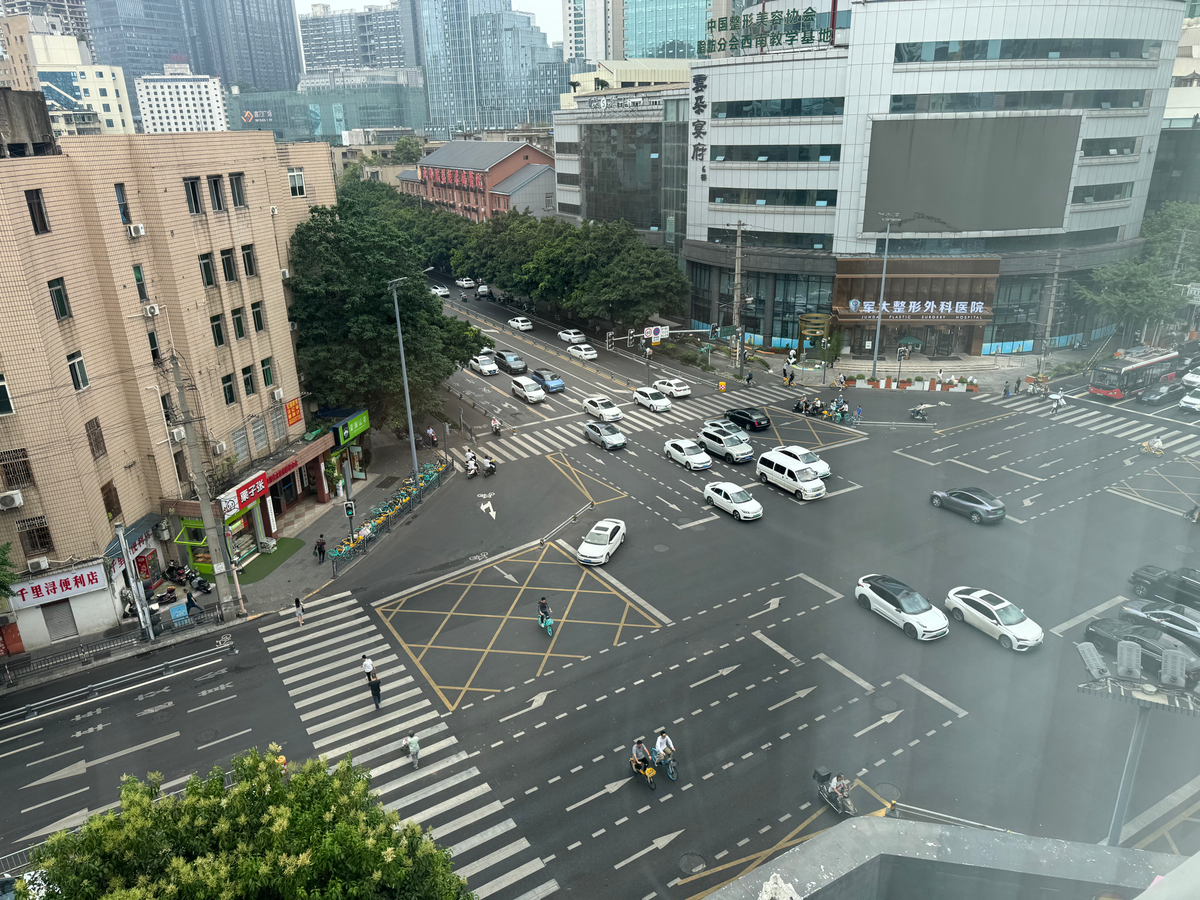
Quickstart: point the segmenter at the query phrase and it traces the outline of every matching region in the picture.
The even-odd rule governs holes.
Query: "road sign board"
[[[648,326],[644,328],[643,335],[645,339],[650,340],[656,343],[663,339],[668,339],[670,332],[670,326]]]
[[[727,339],[734,336],[737,330],[735,326],[729,325],[731,326],[721,326],[719,334],[721,339]]]

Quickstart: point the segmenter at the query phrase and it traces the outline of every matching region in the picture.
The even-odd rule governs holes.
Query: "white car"
[[[705,420],[703,424],[704,428],[721,432],[737,439],[743,443],[749,443],[749,436],[744,430],[727,419],[721,418]]]
[[[635,403],[656,412],[668,412],[672,407],[671,401],[655,388],[639,387],[634,392]]]
[[[456,279],[455,284],[462,289],[470,288],[474,288],[477,284],[472,278],[463,277]]]
[[[1200,367],[1194,368],[1183,376],[1181,380],[1184,385],[1190,388],[1195,388],[1200,387]]]
[[[792,457],[814,471],[820,479],[824,479],[829,477],[831,473],[830,466],[816,454],[802,446],[792,445],[777,448],[776,452]]]
[[[594,360],[598,358],[598,354],[590,345],[586,344],[573,344],[568,347],[568,354],[573,357],[585,360]]]
[[[582,344],[587,342],[586,336],[580,331],[576,329],[567,329],[558,332],[557,336],[561,340],[573,344]]]
[[[430,293],[439,297],[447,298],[451,295],[449,289],[440,284],[435,284],[430,287]]]
[[[738,485],[727,482],[714,482],[706,485],[704,491],[705,502],[728,512],[737,520],[757,519],[763,515],[763,507],[744,489]]]
[[[872,574],[860,577],[855,587],[855,597],[862,608],[873,611],[902,629],[907,636],[919,640],[932,640],[948,635],[949,626],[947,617],[914,589],[890,576],[879,574]]]
[[[490,289],[488,285],[484,284],[479,284],[476,289],[476,296],[479,297],[490,296]]]
[[[490,355],[479,355],[471,358],[469,364],[471,369],[483,375],[491,375],[498,374],[499,370],[492,356]]]
[[[692,392],[690,386],[685,382],[679,379],[662,379],[654,382],[652,387],[666,395],[675,398],[690,396]]]
[[[1200,390],[1194,390],[1182,397],[1178,404],[1180,409],[1196,412],[1200,412]]]
[[[581,563],[595,565],[607,563],[615,551],[625,541],[626,527],[624,520],[606,518],[598,521],[584,537],[577,551],[577,557]]]
[[[712,464],[712,459],[701,447],[692,440],[684,439],[677,439],[666,442],[664,449],[666,457],[684,466],[690,471],[710,468]]]
[[[618,449],[626,445],[626,439],[624,435],[615,425],[605,422],[586,422],[584,426],[584,437],[589,441],[595,443],[606,450]]]
[[[946,608],[957,622],[966,622],[998,641],[1003,648],[1022,652],[1041,645],[1044,637],[1043,630],[1018,607],[1007,600],[985,589],[978,589],[967,586],[960,586],[951,590],[945,601]]]
[[[608,398],[602,395],[597,395],[583,399],[582,404],[582,411],[606,422],[615,421],[620,421],[623,417],[621,410]]]
[[[696,438],[696,442],[712,455],[722,458],[728,463],[742,462],[752,459],[754,455],[753,449],[749,442],[716,429],[707,427],[700,430]]]
[[[545,393],[540,385],[532,379],[526,376],[517,376],[512,379],[511,389],[513,396],[524,400],[528,403],[542,402],[546,397]]]
[[[531,321],[524,317],[515,317],[507,321],[508,326],[517,330],[524,331],[533,331],[533,325]]]

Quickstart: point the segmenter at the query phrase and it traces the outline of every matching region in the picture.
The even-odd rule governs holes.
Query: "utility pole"
[[[1038,375],[1043,374],[1048,355],[1050,336],[1052,328],[1055,307],[1057,303],[1057,298],[1061,259],[1061,249],[1056,254],[1055,266],[1052,280],[1045,327],[1042,340],[1042,351],[1039,361]]]
[[[877,316],[875,337],[873,349],[872,380],[876,378],[878,364],[882,319],[882,312],[886,297],[886,281],[888,258],[890,243],[890,231],[893,224],[899,224],[902,220],[899,214],[891,213],[880,213],[887,224],[886,229],[880,292],[879,298],[877,302]]]
[[[225,563],[224,536],[213,515],[210,487],[202,466],[202,460],[184,387],[177,354],[172,350],[170,356],[174,381],[181,413],[190,467],[198,499],[213,571],[213,579],[219,602],[223,605],[230,601],[230,596],[227,569]],[[237,597],[241,615],[247,615],[241,595]]]
[[[742,235],[743,223],[739,220],[737,224],[735,262],[735,277],[733,307],[733,318],[735,349],[738,364],[739,380],[743,378],[744,361],[743,338],[741,324],[742,290]]]

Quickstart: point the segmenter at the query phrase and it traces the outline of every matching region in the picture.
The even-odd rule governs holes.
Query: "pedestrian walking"
[[[203,613],[203,609],[195,600],[192,592],[188,590],[186,597],[186,605],[185,610],[190,617],[193,608],[197,613]]]
[[[787,384],[789,387],[794,385],[795,369],[793,366],[788,373]]]
[[[373,671],[367,675],[370,690],[375,707],[377,710],[381,708],[381,684],[377,673]]]
[[[1011,396],[1010,384],[1008,380],[1005,381],[1003,392],[1003,397],[1007,399]]]
[[[300,599],[297,596],[294,603],[294,613],[299,626],[304,626],[304,609]]]
[[[323,534],[320,534],[315,544],[314,550],[314,554],[318,559],[319,564],[323,564],[326,554],[326,542]]]
[[[420,749],[418,739],[413,731],[410,731],[408,735],[402,742],[402,747],[407,749],[412,760],[414,769],[418,768],[419,751]]]
[[[362,656],[362,670],[367,678],[369,679],[371,674],[374,670],[373,661],[364,654]]]
[[[432,449],[437,449],[437,436],[434,429],[431,425],[427,430],[427,434],[429,438]]]
[[[940,384],[944,379],[943,375],[943,371],[940,367],[937,374],[937,379]]]

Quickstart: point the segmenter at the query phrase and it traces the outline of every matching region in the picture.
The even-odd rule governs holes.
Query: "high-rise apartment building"
[[[212,76],[192,74],[187,64],[168,64],[163,67],[165,74],[143,76],[135,79],[135,88],[141,113],[144,132],[148,134],[178,132],[208,132],[228,130],[225,96],[220,79]]]
[[[85,0],[0,0],[0,9],[4,16],[29,16],[52,17],[58,19],[65,34],[87,40],[89,31]]]
[[[707,37],[706,28],[710,0],[638,0],[624,6],[624,59],[653,58],[695,58],[697,41]]]
[[[299,16],[304,67],[305,72],[323,72],[339,69],[416,67],[422,65],[421,45],[418,32],[419,16],[417,0],[397,0],[387,6],[368,6],[363,11],[344,10],[331,12],[329,4],[313,4],[311,15]]]
[[[238,84],[260,90],[294,90],[302,70],[299,34],[292,0],[182,0],[188,31],[188,61],[194,71],[219,77],[225,85]]]
[[[188,63],[188,36],[180,0],[147,0],[134,4],[111,0],[87,0],[87,10],[89,34],[96,57],[111,65],[121,67],[127,78],[132,80],[142,75],[160,73],[165,63]]]
[[[583,58],[593,63],[603,60],[625,59],[624,39],[625,0],[563,0],[564,55],[567,59]]]
[[[423,28],[422,37],[430,115],[429,132],[444,138],[454,133],[496,129],[510,129],[526,123],[538,124],[549,119],[548,111],[539,108],[536,75],[538,64],[556,61],[555,54],[530,14],[512,11],[511,0],[427,0],[422,4]]]
[[[115,520],[125,523],[140,576],[158,580],[169,556],[199,563],[209,551],[187,516],[198,518],[191,481],[198,476],[237,486],[242,472],[263,472],[250,502],[231,498],[235,544],[244,532],[264,541],[278,532],[268,493],[308,464],[296,369],[281,270],[288,269],[287,242],[312,205],[336,200],[327,146],[277,144],[271,134],[120,135],[62,139],[62,154],[0,161],[0,230],[9,252],[0,256],[0,305],[7,313],[0,395],[0,543],[12,542],[14,566],[29,573],[0,608],[4,640],[12,653],[118,625],[125,566],[110,551]],[[172,359],[178,358],[205,472],[193,472],[186,452]]]

